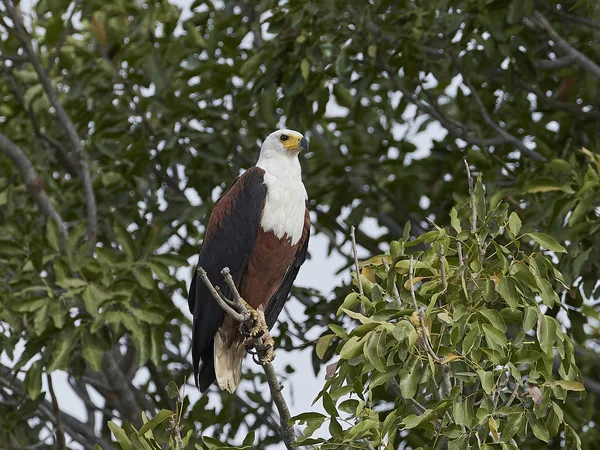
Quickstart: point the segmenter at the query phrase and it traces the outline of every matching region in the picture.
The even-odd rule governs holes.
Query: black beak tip
[[[305,151],[307,151],[309,147],[309,145],[307,140],[304,136],[300,141],[299,143],[299,147]]]

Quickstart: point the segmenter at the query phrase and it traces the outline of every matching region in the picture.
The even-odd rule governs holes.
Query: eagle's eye
[[[280,138],[281,141],[287,141],[289,138],[290,137],[286,135],[282,135]]]

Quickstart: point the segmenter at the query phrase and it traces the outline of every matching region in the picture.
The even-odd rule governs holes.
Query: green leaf
[[[124,430],[115,423],[109,420],[108,426],[115,437],[117,441],[123,450],[134,450],[133,444],[127,435]]]
[[[156,414],[152,419],[147,422],[140,428],[138,432],[138,436],[142,436],[148,431],[155,428],[160,424],[174,415],[174,414],[171,410],[163,409]]]
[[[418,382],[421,375],[420,369],[420,365],[419,361],[416,357],[413,363],[409,369],[404,369],[401,371],[400,386],[401,393],[404,398],[413,398],[416,393],[417,389]]]
[[[501,331],[494,327],[487,324],[482,324],[482,328],[484,332],[486,340],[492,349],[503,351],[507,346],[507,339],[505,333]]]
[[[455,230],[458,234],[459,233],[463,230],[462,229],[456,208],[454,207],[453,207],[450,212],[450,219],[451,225]]]
[[[26,391],[29,398],[33,400],[37,398],[40,394],[42,389],[42,368],[43,362],[39,360],[32,364],[27,373],[24,380],[24,386]]]
[[[170,381],[167,386],[167,393],[170,399],[174,399],[179,397],[179,389],[177,385],[174,381]]]
[[[427,408],[422,415],[411,414],[402,419],[401,424],[404,424],[404,429],[411,429],[416,427],[433,411]]]
[[[369,334],[370,336],[365,346],[365,354],[367,358],[379,372],[386,372],[387,368],[385,363],[386,343],[386,334],[385,330],[377,330]]]
[[[480,368],[477,372],[477,373],[481,381],[482,388],[484,389],[485,393],[489,395],[492,391],[494,387],[494,383],[493,372],[489,371],[485,371],[481,369]]]
[[[303,58],[300,65],[302,77],[306,80],[308,79],[310,72],[310,62],[305,58]]]
[[[339,315],[346,309],[350,310],[360,302],[360,297],[359,293],[355,292],[351,292],[353,293],[348,294],[344,300],[342,304],[338,309],[336,315]]]
[[[352,311],[344,308],[341,308],[343,312],[350,317],[359,321],[363,324],[369,324],[378,323],[378,322],[357,312]]]
[[[556,336],[556,323],[553,318],[543,315],[541,321],[539,335],[538,337],[539,339],[541,349],[547,354],[551,354],[555,340]]]
[[[317,356],[320,358],[318,359],[323,359],[324,356],[326,352],[329,348],[333,339],[335,338],[335,334],[326,334],[328,335],[321,336],[318,341],[315,348]]]
[[[502,428],[500,430],[502,434],[502,439],[506,441],[510,440],[514,436],[520,431],[524,424],[526,419],[525,415],[522,410],[522,406],[520,411],[508,415],[506,425]]]
[[[543,247],[551,251],[565,253],[568,251],[553,238],[543,233],[535,232],[524,234],[530,237],[539,244]]]
[[[360,342],[360,338],[353,336],[349,340],[345,342],[340,352],[340,357],[343,359],[351,359],[357,356],[362,352],[363,342]]]
[[[514,211],[510,214],[508,224],[509,229],[513,234],[513,235],[517,236],[521,228],[522,224],[521,220],[518,215]]]
[[[545,442],[548,442],[550,438],[548,430],[544,421],[540,419],[535,419],[532,424],[530,420],[531,428],[535,436],[539,439]]]
[[[504,320],[501,314],[496,310],[486,308],[482,308],[477,311],[481,315],[495,327],[498,331],[499,329],[502,333],[506,333],[506,325]]]
[[[102,362],[105,350],[101,340],[96,335],[92,334],[87,330],[84,330],[82,336],[82,356],[90,365],[93,370],[98,371],[102,370]]]
[[[539,292],[542,299],[544,305],[550,308],[554,306],[554,304],[559,303],[560,301],[559,297],[553,289],[552,284],[548,280],[541,278],[536,278],[536,282],[539,289]]]
[[[66,329],[60,332],[57,345],[54,348],[52,352],[52,357],[46,371],[51,372],[58,369],[66,369],[69,361],[72,355],[72,352],[78,332],[73,329]]]
[[[57,252],[60,252],[60,240],[58,226],[54,220],[48,220],[46,223],[46,238],[51,248]]]
[[[510,307],[511,311],[515,311],[517,309],[519,301],[519,297],[513,280],[508,276],[502,276],[496,288],[496,290],[504,299]]]
[[[128,260],[132,262],[135,260],[135,252],[133,244],[131,237],[129,233],[124,226],[117,222],[115,222],[113,226],[113,230],[115,234],[118,243],[122,247],[123,251],[126,255]]]
[[[152,272],[146,267],[142,266],[138,266],[133,268],[133,273],[135,277],[138,282],[144,289],[151,290],[155,289],[155,285],[154,280],[152,276]]]
[[[575,381],[569,380],[555,380],[557,381],[552,381],[551,384],[559,385],[561,387],[566,390],[575,391],[584,391],[585,389],[584,385],[581,383]]]

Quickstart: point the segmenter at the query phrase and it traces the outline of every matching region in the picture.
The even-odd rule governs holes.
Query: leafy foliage
[[[452,353],[462,358],[448,362],[454,378],[469,357],[489,376],[465,376],[464,389],[471,389],[478,402],[486,390],[503,402],[514,378],[493,365],[492,357],[511,362],[521,352],[512,340],[534,320],[534,335],[525,337],[540,358],[516,369],[536,376],[538,390],[563,409],[563,438],[578,434],[585,449],[598,446],[596,423],[599,357],[591,342],[598,338],[597,271],[599,270],[598,11],[591,1],[381,2],[358,4],[313,0],[309,2],[192,2],[184,13],[168,1],[37,1],[31,11],[22,11],[32,48],[58,101],[65,109],[89,162],[89,173],[97,206],[97,244],[89,254],[88,209],[77,149],[8,17],[8,0],[0,5],[0,133],[19,147],[40,176],[27,186],[13,160],[0,149],[0,335],[7,360],[0,365],[0,443],[6,447],[37,445],[56,436],[55,413],[44,375],[64,369],[75,394],[86,404],[86,421],[73,417],[59,398],[62,431],[72,440],[111,448],[112,431],[105,424],[115,417],[142,428],[142,410],[152,417],[177,405],[164,393],[171,380],[183,385],[191,370],[188,360],[189,321],[179,296],[187,293],[181,272],[192,267],[203,234],[203,224],[219,192],[257,158],[258,144],[274,128],[283,125],[308,131],[312,150],[302,160],[315,230],[328,239],[329,249],[351,259],[347,245],[350,226],[357,226],[358,243],[374,256],[390,243],[391,254],[404,257],[392,265],[394,277],[375,259],[362,270],[366,297],[353,297],[366,305],[364,316],[376,321],[385,297],[398,284],[402,309],[411,309],[405,284],[410,249],[420,248],[415,260],[417,300],[431,320],[431,338],[442,358]],[[363,342],[344,311],[335,314],[351,290],[342,284],[329,296],[307,288],[295,290],[307,318],[286,317],[278,327],[280,352],[316,345],[308,336],[330,335],[317,343],[313,361],[315,373],[343,340],[355,338],[344,357],[364,349],[365,379],[381,369],[383,355],[397,338],[382,329]],[[254,445],[263,449],[279,441],[271,405],[255,387],[264,380],[259,370],[250,367],[248,391],[185,403],[180,416],[192,442],[203,431],[222,442],[243,442],[242,430],[257,428]],[[556,394],[574,385],[549,385],[541,362],[549,349],[566,352],[571,341],[589,396],[563,405]],[[352,403],[366,437],[380,403],[404,405],[383,383],[370,393],[367,386],[355,386],[365,400],[364,417]],[[464,156],[487,177],[477,192],[479,216],[476,237],[468,231]],[[427,423],[456,418],[453,408],[443,407],[395,437],[424,446]],[[450,308],[467,292],[488,310],[497,312],[507,326],[506,342],[494,331],[500,322],[495,312],[461,316]],[[66,223],[66,252],[61,252],[61,231],[33,199],[42,191]],[[430,306],[442,243],[449,287]],[[327,399],[333,441],[348,432]],[[568,357],[553,381],[580,381]],[[431,384],[419,379],[417,397],[432,411]],[[417,340],[403,357],[411,364],[426,358]],[[511,406],[528,408],[536,395],[522,389]],[[533,422],[543,421],[550,436],[550,411],[533,408]],[[485,404],[501,437],[507,419]],[[495,242],[480,262],[474,238]],[[523,439],[525,425],[514,433],[520,449],[535,444]],[[469,264],[456,265],[457,242],[464,250]],[[316,413],[299,417],[314,428],[321,419]],[[462,342],[444,339],[445,331],[465,333]],[[404,223],[411,222],[410,236],[424,236],[414,245],[407,232],[402,240]],[[474,346],[466,356],[461,349],[470,331]],[[440,379],[440,363],[422,366]],[[482,441],[485,424],[471,426]],[[458,270],[461,291],[450,291]],[[103,397],[100,403],[89,398],[92,389]],[[560,448],[558,437],[550,438],[549,448]],[[371,232],[373,222],[383,227],[380,233]]]

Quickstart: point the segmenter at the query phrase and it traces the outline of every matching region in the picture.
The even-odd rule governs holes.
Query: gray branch
[[[574,57],[572,55],[568,55],[554,60],[544,59],[533,59],[532,62],[533,66],[540,69],[556,69],[564,67],[571,65],[574,61]]]
[[[4,2],[8,15],[13,22],[14,26],[11,30],[20,42],[29,60],[33,66],[38,76],[40,82],[50,102],[54,108],[58,119],[66,131],[78,161],[80,168],[79,173],[83,184],[86,200],[88,221],[87,226],[87,234],[88,244],[91,252],[95,248],[97,233],[97,207],[91,179],[88,158],[73,122],[58,99],[58,95],[51,82],[47,72],[46,72],[33,48],[31,40],[27,31],[23,23],[21,15],[9,0]]]
[[[24,182],[40,209],[44,215],[53,219],[57,225],[59,233],[59,244],[61,253],[66,254],[66,244],[67,234],[66,227],[61,216],[50,201],[43,188],[43,184],[42,180],[25,153],[20,148],[4,135],[0,133],[0,150],[10,158],[19,171]]]
[[[600,67],[594,62],[582,53],[569,44],[552,26],[545,16],[538,11],[535,11],[529,20],[545,33],[565,55],[571,57],[575,63],[579,65],[581,68],[599,78],[600,78]]]
[[[526,154],[533,159],[544,161],[547,159],[534,150],[530,149],[520,140],[508,132],[492,119],[473,85],[467,76],[463,75],[463,82],[470,90],[474,101],[479,110],[484,122],[508,143],[512,145],[521,151],[521,153]]]
[[[204,269],[200,267],[198,273],[201,279],[205,284],[217,302],[224,310],[228,314],[235,320],[246,325],[250,329],[255,328],[259,323],[258,317],[252,315],[246,306],[245,302],[240,295],[231,276],[229,268],[225,267],[221,272],[226,282],[231,289],[232,299],[225,298],[221,292],[215,288],[209,279]],[[281,392],[283,387],[280,383],[273,367],[271,363],[261,359],[259,354],[260,363],[265,372],[269,387],[272,399],[276,406],[280,417],[280,426],[278,430],[281,437],[284,443],[288,449],[293,448],[295,437],[295,432],[293,427],[289,423],[291,416],[288,406]],[[261,337],[253,339],[255,346],[264,346],[263,342],[268,333],[264,333]],[[260,308],[257,313],[261,313]]]
[[[139,425],[141,424],[142,410],[136,400],[135,392],[132,392],[131,385],[123,382],[124,375],[118,366],[111,352],[105,352],[104,354],[102,371],[115,394],[117,394],[120,403],[123,409],[124,416],[132,423]]]

